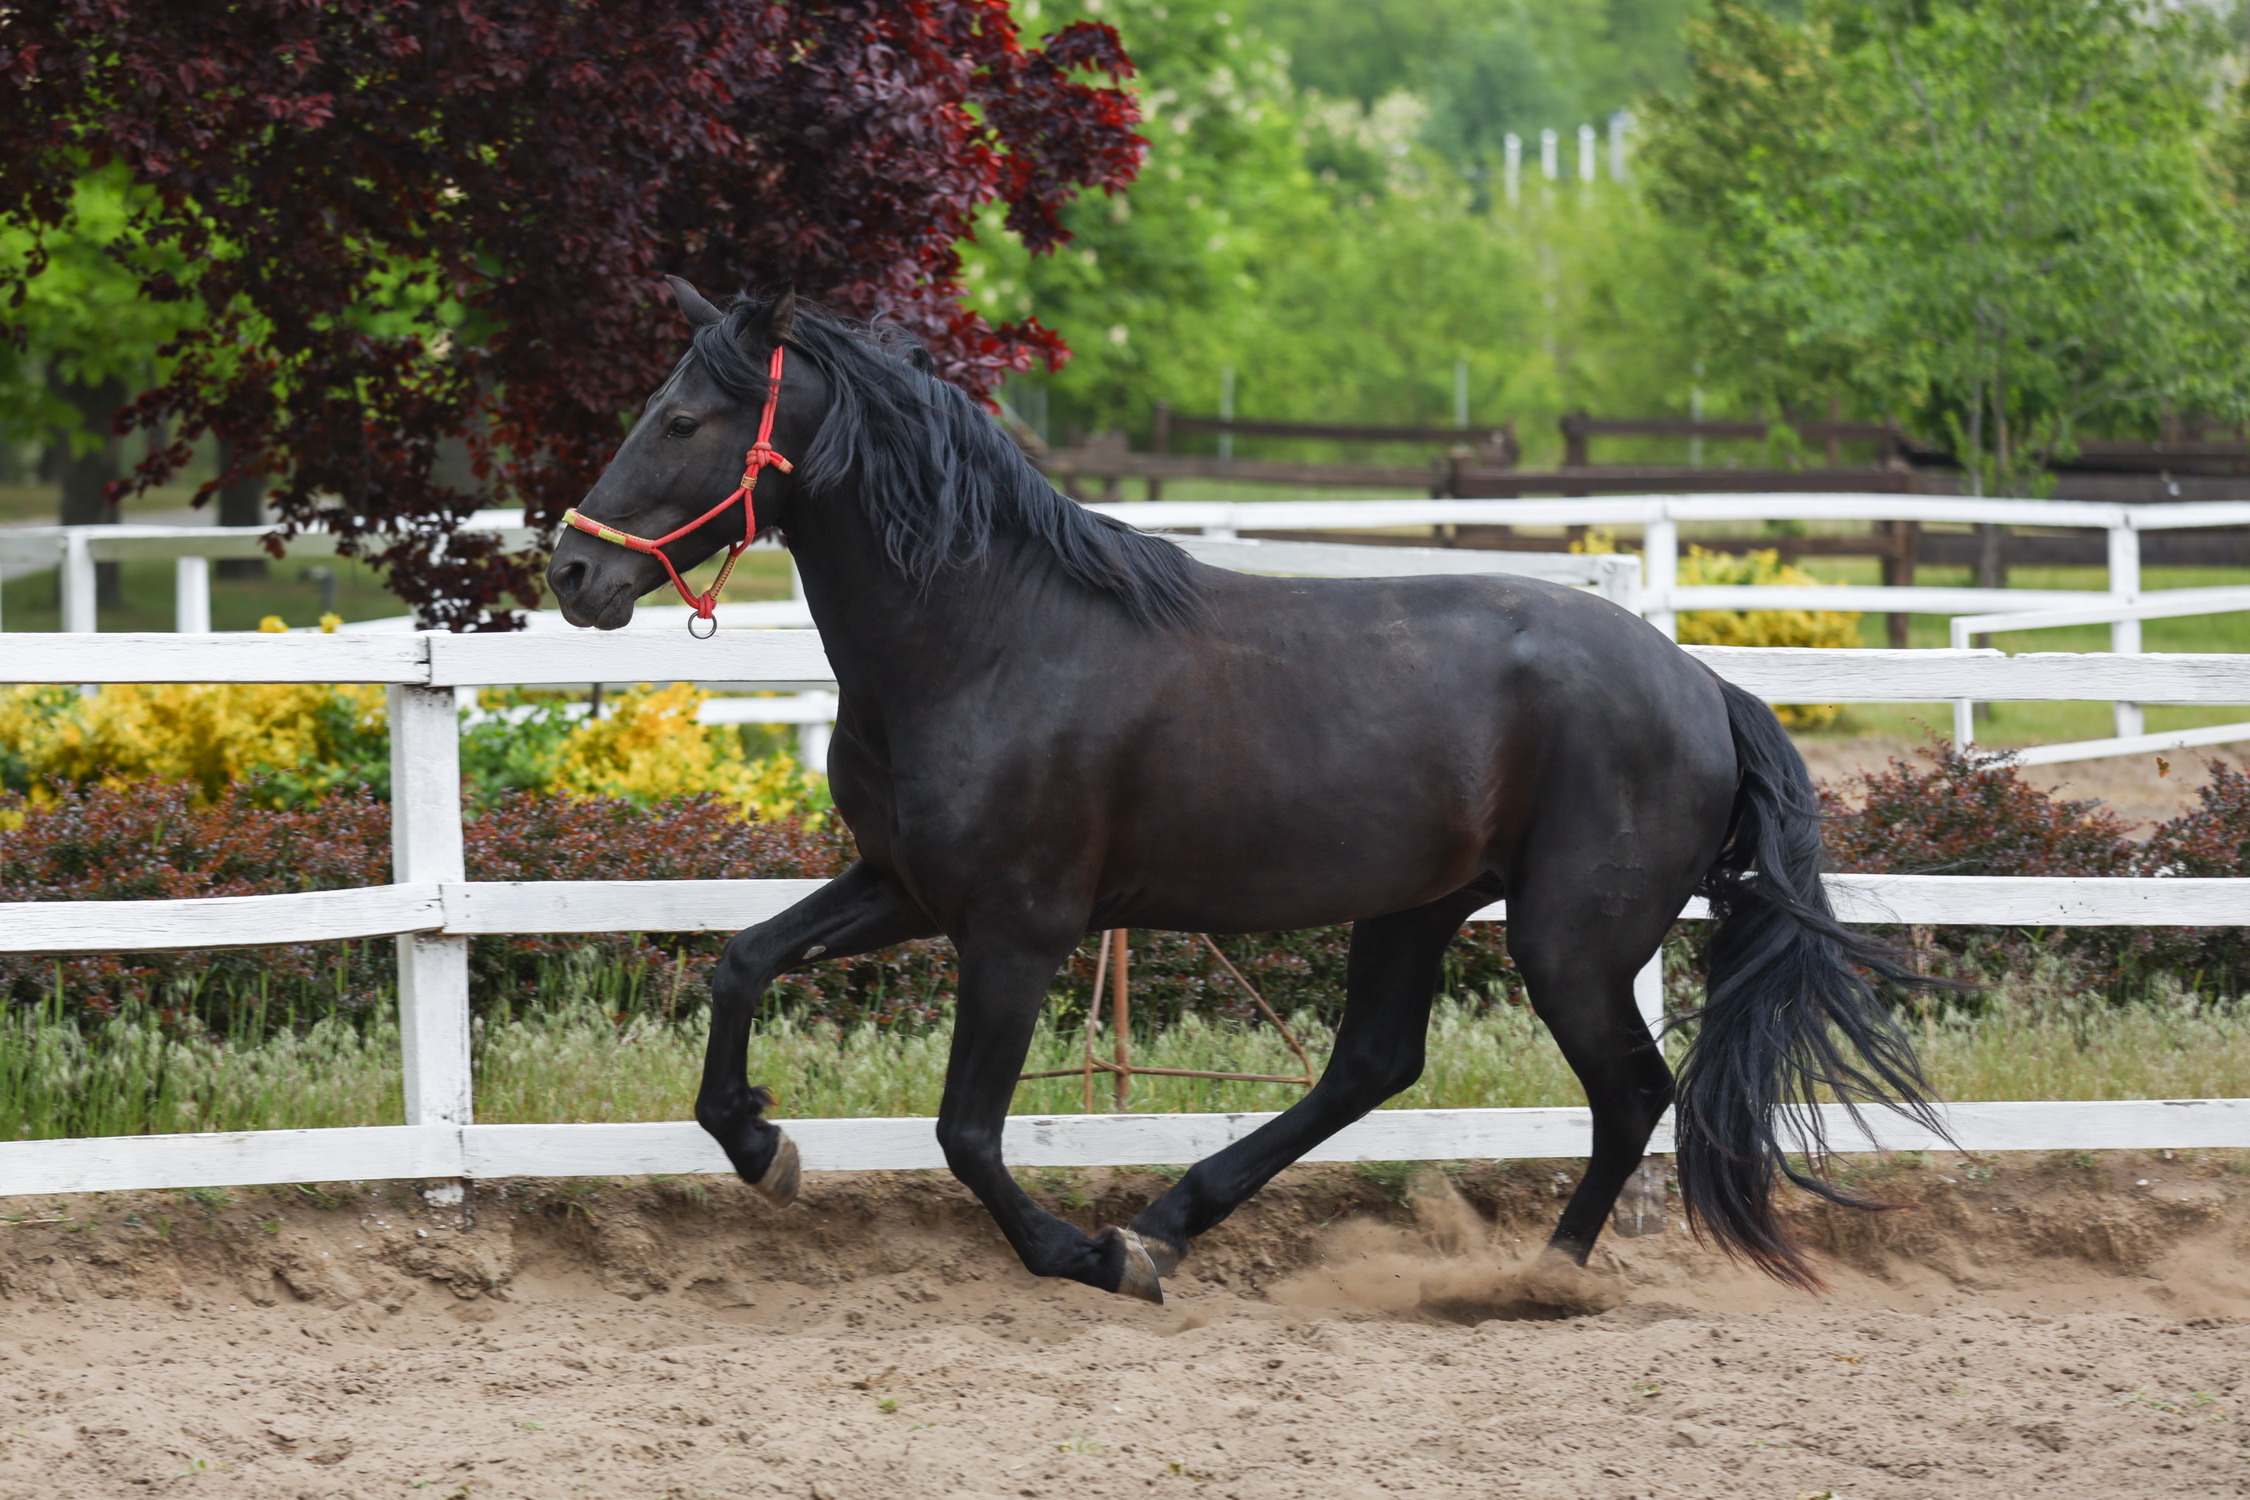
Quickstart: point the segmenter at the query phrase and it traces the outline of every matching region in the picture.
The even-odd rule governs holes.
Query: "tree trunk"
[[[1998,589],[2007,587],[2006,565],[2003,551],[2006,528],[1997,523],[1979,523],[1976,527],[1978,542],[1977,587]]]
[[[114,377],[88,384],[66,379],[57,380],[57,390],[76,408],[87,431],[99,438],[95,446],[81,454],[66,447],[59,471],[61,492],[59,518],[62,525],[104,525],[118,522],[118,508],[105,495],[106,486],[121,475],[121,441],[112,428],[112,417],[130,399],[123,380]],[[113,606],[120,602],[121,589],[118,563],[97,563],[97,603]]]
[[[252,476],[223,486],[217,496],[219,525],[230,527],[265,527],[268,523],[263,498],[267,482],[264,476]],[[217,561],[217,576],[229,579],[262,579],[268,575],[267,561],[263,558],[227,558]],[[222,441],[218,452],[222,473],[236,459],[233,446]]]

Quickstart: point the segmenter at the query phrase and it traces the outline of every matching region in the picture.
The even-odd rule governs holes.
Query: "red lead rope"
[[[715,610],[719,595],[743,551],[748,548],[757,532],[753,493],[761,469],[770,466],[792,473],[793,465],[771,447],[770,438],[783,372],[784,349],[777,343],[769,364],[769,387],[754,445],[747,451],[743,476],[737,489],[702,516],[655,540],[631,536],[587,517],[574,508],[563,514],[563,524],[606,541],[657,557],[677,591],[694,612],[689,624],[690,633],[704,640],[716,632]],[[739,500],[743,507],[744,527],[741,539],[731,544],[719,572],[708,590],[699,595],[692,592],[663,548],[718,517]],[[710,621],[710,631],[698,635],[695,620]]]

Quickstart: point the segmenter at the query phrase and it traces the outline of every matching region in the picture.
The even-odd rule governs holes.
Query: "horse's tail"
[[[1803,760],[1768,706],[1740,688],[1720,682],[1740,771],[1732,827],[1702,886],[1716,920],[1707,945],[1708,997],[1679,1075],[1676,1110],[1678,1174],[1691,1228],[1785,1283],[1818,1290],[1820,1279],[1777,1217],[1772,1193],[1779,1176],[1838,1204],[1875,1208],[1791,1164],[1779,1116],[1790,1114],[1801,1150],[1817,1159],[1825,1145],[1811,1106],[1824,1088],[1840,1101],[1886,1103],[1938,1128],[1910,1042],[1876,994],[1870,977],[1908,986],[1929,985],[1886,947],[1840,925],[1823,891],[1819,804]]]

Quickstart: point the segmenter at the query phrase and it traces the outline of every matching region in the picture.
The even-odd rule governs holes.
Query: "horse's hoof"
[[[1160,1306],[1164,1302],[1160,1275],[1150,1245],[1131,1229],[1112,1229],[1125,1249],[1124,1269],[1117,1290],[1119,1294]]]
[[[783,1132],[779,1132],[780,1138],[772,1159],[764,1174],[749,1185],[776,1207],[785,1207],[794,1203],[798,1197],[800,1185],[800,1157],[794,1142]]]

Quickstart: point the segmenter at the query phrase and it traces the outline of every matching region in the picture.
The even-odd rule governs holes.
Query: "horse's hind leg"
[[[728,945],[712,980],[712,1014],[704,1068],[695,1108],[696,1121],[721,1144],[739,1175],[772,1201],[787,1203],[796,1196],[798,1175],[795,1148],[779,1128],[763,1117],[773,1097],[769,1089],[747,1083],[746,1050],[751,1022],[761,996],[776,977],[819,961],[846,958],[910,939],[935,935],[935,927],[898,885],[860,862],[773,918],[739,933]]]
[[[1001,1150],[1008,1109],[1056,969],[1080,937],[1081,924],[1041,937],[1021,931],[1017,922],[982,922],[955,936],[961,979],[954,1031],[936,1132],[950,1170],[985,1206],[1027,1269],[1036,1275],[1068,1278],[1099,1288],[1161,1302],[1156,1276],[1137,1241],[1112,1228],[1092,1237],[1037,1205],[1007,1171]]]
[[[1605,901],[1562,899],[1562,892],[1526,890],[1520,898],[1511,893],[1508,932],[1510,953],[1524,977],[1533,1009],[1549,1029],[1584,1090],[1593,1116],[1592,1153],[1552,1237],[1549,1248],[1584,1265],[1623,1187],[1640,1164],[1652,1132],[1672,1099],[1672,1075],[1635,1002],[1634,976],[1657,953],[1675,910],[1645,902],[1629,916],[1604,915]]]
[[[1412,1086],[1422,1072],[1430,1007],[1440,980],[1443,951],[1469,914],[1493,898],[1493,892],[1471,889],[1423,907],[1357,922],[1353,929],[1348,961],[1346,1002],[1328,1066],[1313,1089],[1274,1119],[1195,1166],[1132,1223],[1150,1250],[1160,1275],[1168,1272],[1186,1254],[1192,1240],[1223,1220],[1282,1169],[1386,1100]]]

